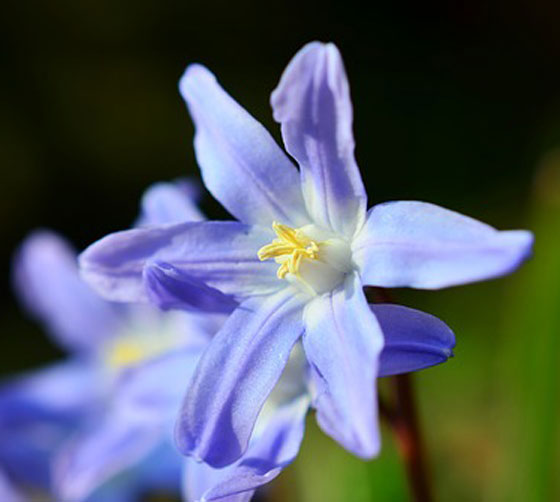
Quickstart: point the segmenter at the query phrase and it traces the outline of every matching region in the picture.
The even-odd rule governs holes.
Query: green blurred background
[[[394,199],[423,199],[463,212],[501,228],[527,227],[538,234],[534,260],[513,276],[487,283],[435,292],[396,291],[399,301],[443,318],[457,333],[456,357],[445,365],[416,375],[421,414],[438,499],[444,501],[559,500],[558,372],[560,321],[560,161],[560,3],[548,0],[447,2],[441,1],[351,2],[162,1],[52,0],[48,2],[7,0],[3,3],[0,34],[0,136],[1,174],[0,193],[1,332],[0,371],[6,374],[45,363],[62,355],[18,308],[10,289],[9,266],[12,250],[31,228],[51,227],[65,234],[80,248],[111,231],[126,228],[135,217],[140,193],[153,181],[198,174],[192,150],[192,125],[177,91],[177,81],[188,62],[203,62],[218,75],[223,85],[278,137],[267,100],[289,58],[306,42],[315,39],[335,41],[343,53],[351,83],[354,104],[357,156],[372,203]],[[321,434],[310,422],[303,450],[294,468],[284,472],[272,493],[273,500],[312,502],[407,500],[405,480],[390,434],[386,434],[382,458],[368,464],[354,459]],[[208,195],[202,203],[209,216],[221,218],[226,215]]]

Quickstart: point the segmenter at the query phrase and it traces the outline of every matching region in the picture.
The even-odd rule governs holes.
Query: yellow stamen
[[[114,345],[108,355],[107,361],[109,366],[113,368],[120,368],[140,362],[145,356],[145,350],[139,343],[135,343],[135,341],[127,339],[118,340]]]
[[[274,258],[276,262],[280,264],[277,274],[278,278],[283,279],[289,273],[299,277],[299,271],[302,260],[306,259],[311,260],[317,260],[319,257],[319,245],[314,241],[305,235],[301,230],[295,229],[279,223],[274,222],[272,226],[278,238],[273,240],[272,243],[264,246],[258,251],[258,256],[261,261]]]
[[[181,340],[175,332],[171,331],[166,331],[166,326],[162,325],[158,331],[136,332],[124,332],[119,336],[109,342],[104,348],[104,362],[109,369],[119,371],[123,369],[137,364],[149,359],[157,357],[167,351],[172,349],[180,344]]]

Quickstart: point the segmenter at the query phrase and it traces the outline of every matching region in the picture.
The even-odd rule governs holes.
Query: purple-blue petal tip
[[[197,63],[193,63],[188,65],[179,81],[179,90],[182,96],[186,99],[190,92],[191,86],[190,88],[191,81],[195,80],[211,82],[216,82],[216,78],[211,71],[207,69],[204,65]]]
[[[399,305],[387,304],[378,304],[370,306],[382,328],[385,344],[380,357],[380,363],[379,376],[389,376],[423,369],[445,362],[454,355],[455,337],[451,329],[442,321],[431,315]]]

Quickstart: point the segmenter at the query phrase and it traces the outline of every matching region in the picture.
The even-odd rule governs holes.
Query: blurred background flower
[[[12,272],[15,292],[28,313],[40,323],[53,342],[69,353],[62,361],[6,379],[0,385],[0,467],[29,496],[38,496],[36,500],[122,502],[139,500],[146,492],[160,491],[179,494],[184,457],[174,448],[172,439],[174,423],[186,385],[202,351],[222,323],[222,316],[180,312],[164,312],[152,306],[110,303],[97,296],[79,276],[76,252],[61,236],[45,229],[30,234],[15,253]],[[187,220],[203,218],[194,203],[195,187],[186,181],[159,183],[149,188],[143,196],[139,224],[165,223],[170,217]]]
[[[0,146],[2,171],[0,210],[2,281],[0,370],[5,376],[52,362],[63,355],[18,308],[9,286],[10,254],[29,230],[40,225],[57,229],[82,248],[103,235],[128,226],[135,216],[139,195],[153,181],[198,173],[192,149],[192,127],[177,90],[177,82],[187,63],[200,60],[219,73],[221,81],[270,131],[274,131],[267,98],[290,56],[309,39],[333,40],[341,48],[352,84],[358,161],[372,204],[386,200],[418,199],[449,207],[501,228],[526,228],[536,231],[535,259],[516,275],[498,281],[438,292],[398,291],[397,301],[442,317],[457,333],[456,357],[447,364],[418,374],[419,401],[437,495],[442,500],[553,500],[559,497],[558,374],[560,315],[560,160],[555,151],[560,145],[560,71],[557,64],[560,47],[560,5],[550,0],[512,3],[476,0],[465,4],[437,1],[387,3],[319,2],[275,5],[251,1],[209,3],[192,0],[47,2],[6,2],[2,19]],[[300,458],[277,482],[269,497],[278,501],[403,500],[406,490],[404,476],[390,436],[386,434],[381,459],[366,463],[353,458],[317,432],[310,420]],[[208,196],[201,203],[210,218],[227,217]]]

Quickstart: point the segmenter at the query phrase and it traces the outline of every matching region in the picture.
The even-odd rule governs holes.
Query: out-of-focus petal
[[[167,431],[167,436],[145,461],[135,471],[137,479],[135,483],[146,487],[146,491],[154,493],[160,492],[164,493],[171,492],[178,495],[181,490],[182,472],[182,467],[186,459],[177,450],[174,444],[172,435],[172,431]]]
[[[364,284],[383,287],[411,287],[425,289],[435,289],[489,279],[512,272],[532,253],[533,235],[526,231],[498,231],[490,226],[458,213],[428,203],[409,201],[383,203],[369,210],[367,221],[362,230],[353,243],[353,258],[359,267]]]
[[[278,408],[268,421],[261,433],[252,439],[246,453],[234,464],[222,469],[215,469],[203,463],[198,463],[191,459],[187,460],[184,482],[184,496],[189,502],[212,501],[244,502],[249,500],[257,488],[271,481],[289,464],[296,458],[303,437],[306,413],[309,406],[308,396],[302,396]]]
[[[139,486],[132,486],[135,480],[133,476],[127,475],[112,480],[93,492],[93,493],[84,500],[84,502],[138,502],[141,498],[142,494]],[[61,500],[56,502],[66,502]],[[70,501],[73,502],[82,502],[80,501]]]
[[[183,458],[177,451],[169,440],[164,440],[155,447],[144,457],[140,457],[137,463],[133,462],[122,471],[111,477],[97,488],[86,498],[84,502],[137,502],[145,499],[147,494],[160,493],[179,494],[181,487],[181,483]],[[74,499],[67,502],[79,502]]]
[[[303,329],[302,316],[302,301],[290,287],[270,296],[250,299],[239,306],[214,338],[202,358],[191,382],[176,429],[176,440],[181,451],[215,467],[222,467],[235,461],[244,453],[260,409],[282,373],[294,344],[301,335]]]
[[[76,360],[53,366],[3,382],[0,388],[0,463],[15,481],[22,484],[45,488],[49,486],[50,459],[53,451],[72,433],[85,417],[96,409],[102,390],[99,385],[98,375],[92,366],[85,361]]]
[[[0,469],[0,499],[3,502],[23,502],[23,497],[19,494],[11,483]]]
[[[156,448],[164,436],[165,430],[157,426],[147,426],[146,423],[115,419],[110,420],[106,419],[99,424],[94,425],[87,431],[83,432],[77,436],[62,449],[55,460],[54,473],[54,486],[57,499],[63,502],[75,502],[84,500],[114,476],[138,464]]]
[[[384,336],[384,345],[380,358],[379,376],[387,376],[414,371],[445,362],[448,358],[453,356],[452,350],[455,345],[455,337],[452,331],[444,322],[433,316],[404,306],[388,304],[369,305],[378,321]]]
[[[114,406],[117,410],[120,417],[128,417],[131,422],[135,421],[150,422],[157,424],[167,424],[168,428],[172,429],[174,421],[179,410],[184,393],[202,353],[203,348],[188,348],[177,349],[132,368],[124,373],[116,384],[114,392],[115,400]]]
[[[154,357],[162,355],[168,351],[182,348],[201,349],[206,346],[210,338],[216,333],[223,323],[225,315],[194,311],[190,312],[175,311],[164,313],[150,305],[140,304],[129,305],[128,312],[127,329],[123,334],[124,340],[128,335],[142,343],[145,339],[146,357]],[[154,349],[158,349],[157,340],[160,340],[159,350],[149,350],[150,340],[157,345],[150,345]],[[144,360],[149,363],[152,359]]]
[[[63,450],[57,460],[55,475],[56,489],[62,501],[74,502],[85,499],[100,489],[109,490],[114,483],[121,491],[125,491],[121,477],[125,476],[129,492],[138,493],[145,489],[158,487],[165,488],[167,483],[176,484],[167,488],[177,488],[181,461],[181,456],[169,443],[174,421],[179,410],[184,391],[203,349],[188,347],[175,350],[135,366],[122,373],[114,386],[112,405],[101,421],[75,438]]]
[[[15,255],[13,276],[15,290],[29,312],[44,324],[51,336],[62,346],[71,350],[88,351],[97,347],[102,340],[112,336],[119,324],[117,306],[110,304],[99,297],[79,276],[76,253],[72,249],[62,238],[51,232],[42,230],[32,233],[22,244]]]
[[[143,195],[141,203],[141,214],[135,226],[146,226],[179,223],[190,221],[201,221],[206,219],[197,205],[200,193],[199,189],[193,181],[182,179],[174,182],[162,182],[156,183],[147,189]]]
[[[189,281],[196,280],[227,295],[239,296],[258,294],[273,291],[281,287],[281,282],[276,277],[276,264],[272,262],[260,262],[257,255],[258,249],[272,240],[272,230],[249,226],[236,222],[189,222],[181,224],[135,229],[112,234],[91,245],[80,256],[81,272],[86,281],[103,296],[116,301],[147,301],[148,297],[143,276],[146,265],[150,263],[168,264],[186,277],[185,287],[189,287]]]
[[[276,90],[272,93],[271,100],[275,120],[281,124],[283,137],[287,150],[297,161],[300,167],[304,197],[309,213],[318,224],[350,237],[363,225],[366,208],[367,198],[354,155],[354,140],[352,130],[353,114],[348,82],[340,53],[334,45],[314,42],[307,45],[297,53],[286,69]]]
[[[180,91],[187,104],[195,125],[195,151],[206,187],[231,213],[242,222],[270,226],[273,221],[279,221],[294,227],[309,223],[302,195],[297,170],[266,130],[222,89],[210,71],[199,65],[190,65],[180,81]]]
[[[91,406],[91,402],[102,395],[102,390],[97,382],[99,375],[93,364],[86,360],[76,358],[62,363],[57,364],[4,381],[0,387],[0,406],[2,423],[21,420],[26,416],[42,418],[66,416],[72,417],[80,415]]]
[[[305,333],[303,337],[303,346],[315,378],[316,390],[314,405],[317,409],[317,420],[322,429],[348,450],[363,458],[371,458],[379,452],[380,444],[377,416],[376,378],[378,374],[379,357],[383,344],[383,336],[380,326],[366,301],[358,275],[353,273],[335,290],[312,300],[305,308]]]

